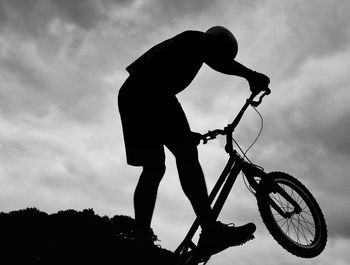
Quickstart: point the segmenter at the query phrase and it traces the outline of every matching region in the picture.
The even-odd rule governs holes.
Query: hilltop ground
[[[172,252],[155,245],[158,241],[152,230],[154,246],[151,251],[138,248],[134,240],[134,219],[130,217],[121,215],[117,215],[111,218],[105,216],[101,217],[95,214],[92,209],[87,209],[82,211],[68,210],[62,211],[52,214],[48,214],[35,208],[29,208],[21,210],[6,213],[0,212],[0,264],[43,264],[48,265],[63,264],[67,265],[72,264],[76,265],[81,264],[96,264],[100,265],[109,264],[168,264],[172,263]]]

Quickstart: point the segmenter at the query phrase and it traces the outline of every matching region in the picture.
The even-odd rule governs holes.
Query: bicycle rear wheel
[[[267,175],[277,186],[271,188],[271,184],[267,184],[262,181],[261,185],[265,185],[257,193],[257,197],[258,209],[265,224],[270,233],[281,246],[294,255],[304,258],[311,258],[320,254],[326,246],[327,238],[327,229],[323,214],[316,200],[306,187],[295,178],[283,172],[272,172]],[[293,206],[290,200],[293,200],[297,203]],[[271,189],[275,189],[273,193]]]

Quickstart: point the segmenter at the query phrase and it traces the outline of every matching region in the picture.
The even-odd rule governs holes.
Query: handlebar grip
[[[265,91],[265,95],[270,95],[271,94],[271,90],[268,86],[264,91]]]
[[[202,135],[201,140],[203,140],[203,144],[205,144],[210,140],[212,140],[216,138],[218,134],[219,135],[223,135],[227,133],[225,131],[220,129],[217,129],[212,131],[209,130],[208,133]]]
[[[271,91],[267,86],[266,90],[262,90],[264,91],[262,95],[261,95],[257,101],[251,100],[250,104],[254,107],[258,107],[261,103],[264,96],[271,94]],[[252,96],[254,97],[258,94],[254,95]]]
[[[265,91],[264,89],[265,93],[265,95],[267,95],[271,94],[271,91],[269,87],[267,87]]]

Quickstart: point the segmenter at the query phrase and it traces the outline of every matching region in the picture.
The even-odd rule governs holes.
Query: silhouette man
[[[221,73],[243,77],[249,82],[251,91],[257,91],[267,87],[270,81],[266,75],[253,71],[234,60],[238,50],[238,44],[233,34],[226,28],[216,25],[205,32],[195,31],[186,31],[179,34],[154,46],[126,68],[130,75],[119,91],[118,102],[122,125],[128,165],[143,167],[134,195],[135,218],[137,226],[137,238],[146,245],[149,240],[149,232],[159,184],[165,172],[165,160],[164,145],[168,148],[175,157],[181,185],[184,192],[188,198],[199,220],[202,230],[200,237],[199,244],[207,247],[208,252],[218,252],[230,246],[241,244],[252,238],[256,228],[252,222],[240,227],[226,225],[217,221],[212,217],[205,180],[198,158],[197,146],[200,141],[200,134],[192,132],[182,108],[176,97],[177,94],[185,89],[195,77],[203,63]]]

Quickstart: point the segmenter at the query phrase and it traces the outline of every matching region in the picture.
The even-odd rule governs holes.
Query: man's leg
[[[209,203],[208,193],[203,172],[198,159],[198,153],[197,148],[194,144],[190,143],[188,144],[170,144],[166,145],[170,151],[175,155],[176,161],[179,176],[181,185],[184,192],[190,201],[194,210],[196,214],[199,219],[202,229],[206,229],[213,224],[215,220],[213,219],[212,214],[212,210]]]
[[[234,227],[217,222],[213,216],[211,207],[209,201],[208,193],[203,172],[198,159],[198,151],[185,115],[179,103],[175,100],[170,102],[166,105],[167,111],[167,118],[165,124],[163,118],[163,125],[165,129],[164,141],[167,148],[172,152],[175,157],[180,180],[184,192],[189,199],[196,214],[199,220],[202,230],[198,244],[201,248],[204,255],[212,253],[216,253],[230,246],[243,243],[252,238],[255,229],[255,225],[251,223],[241,227]]]
[[[165,172],[165,168],[164,159],[160,161],[148,162],[143,166],[143,170],[139,179],[134,195],[134,205],[136,225],[136,236],[138,240],[143,241],[151,241],[149,235],[153,213],[155,206],[158,188],[161,180]]]
[[[197,148],[189,143],[187,144],[177,145],[175,148],[170,145],[170,149],[175,156],[180,179],[183,189],[190,201],[199,220],[202,230],[198,244],[201,248],[202,254],[203,256],[215,254],[231,246],[242,244],[249,240],[254,238],[253,234],[256,228],[254,224],[250,223],[240,227],[226,225],[216,221],[212,215],[212,210],[209,203],[207,189],[204,176],[198,158]]]
[[[166,102],[163,108],[167,110],[166,115],[163,119],[163,127],[164,133],[163,138],[166,146],[172,153],[175,157],[180,181],[183,191],[190,201],[195,212],[199,220],[202,229],[206,229],[215,221],[212,217],[212,210],[209,203],[208,193],[203,172],[198,159],[198,152],[196,144],[192,138],[192,133],[185,114],[181,106],[176,97]]]

